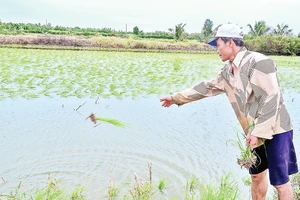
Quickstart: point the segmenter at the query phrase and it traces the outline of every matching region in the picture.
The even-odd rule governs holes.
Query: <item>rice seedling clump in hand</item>
[[[236,142],[235,140],[229,140],[228,142],[234,143],[232,144],[240,149],[240,155],[238,159],[237,157],[237,162],[240,167],[243,168],[249,169],[250,167],[256,163],[257,157],[251,150],[250,145],[246,146],[244,144],[241,140],[239,134],[237,130],[236,132],[237,138]],[[244,138],[245,140],[245,135]]]
[[[253,165],[256,163],[257,158],[251,150],[250,147],[250,145],[246,146],[248,147],[242,147],[244,148],[239,150],[241,150],[240,158],[237,158],[237,162],[241,167],[241,168],[245,167],[244,168],[248,169]]]

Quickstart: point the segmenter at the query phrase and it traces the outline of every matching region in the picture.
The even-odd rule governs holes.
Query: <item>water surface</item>
[[[22,99],[6,100],[1,102],[1,124],[0,128],[1,146],[0,168],[1,177],[6,181],[1,183],[1,191],[7,192],[16,187],[22,179],[22,190],[31,190],[38,187],[45,187],[48,175],[61,180],[62,185],[70,190],[80,183],[87,188],[86,195],[92,199],[106,196],[111,173],[117,186],[126,188],[133,183],[133,174],[136,173],[143,181],[148,178],[147,163],[152,163],[154,182],[166,177],[168,196],[173,198],[176,194],[182,196],[186,180],[192,176],[202,177],[208,182],[219,179],[223,174],[231,172],[236,180],[240,183],[241,191],[247,196],[247,187],[241,183],[241,179],[247,175],[246,169],[241,170],[236,163],[236,159],[239,153],[236,147],[226,145],[226,140],[235,139],[235,129],[240,130],[237,121],[225,95],[194,102],[180,107],[162,108],[157,96],[143,97],[135,99],[127,98],[121,100],[114,98],[97,99],[85,98],[54,98],[42,97],[30,100]],[[287,93],[286,98],[287,106],[291,113],[295,130],[295,143],[298,154],[300,149],[300,130],[299,114],[295,112],[299,109],[299,93]],[[129,128],[120,128],[107,124],[101,124],[95,127],[92,122],[85,119],[92,111],[100,116],[117,119],[130,124]]]
[[[178,196],[183,197],[186,182],[191,176],[202,177],[202,184],[218,181],[225,174],[232,173],[233,177],[239,184],[243,199],[249,198],[249,190],[242,182],[242,178],[248,175],[247,170],[241,168],[235,163],[240,151],[234,146],[226,145],[228,140],[236,139],[236,130],[241,132],[238,122],[225,95],[216,96],[179,107],[163,108],[158,97],[186,88],[204,79],[212,78],[223,65],[216,55],[158,54],[146,53],[90,52],[0,49],[0,144],[1,148],[0,163],[0,193],[8,193],[16,188],[22,180],[21,191],[34,192],[36,188],[46,188],[48,175],[59,180],[62,187],[71,190],[78,184],[85,186],[87,199],[102,199],[106,196],[111,176],[113,176],[118,188],[122,188],[126,194],[134,181],[134,172],[143,182],[149,178],[147,163],[152,163],[153,183],[166,178],[167,190],[165,195],[158,195],[157,199],[170,198]],[[299,57],[273,57],[280,64],[279,77],[281,78],[287,107],[293,120],[296,151],[300,155],[300,136],[299,97],[298,75]],[[127,128],[115,127],[109,124],[100,124],[95,127],[93,123],[86,119],[92,112],[102,117],[117,119],[131,125]]]

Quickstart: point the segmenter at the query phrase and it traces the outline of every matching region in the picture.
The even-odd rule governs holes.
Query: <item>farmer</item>
[[[252,180],[252,200],[258,200],[265,199],[268,187],[267,176],[267,168],[269,172],[270,183],[277,189],[279,200],[293,200],[293,190],[289,180],[289,175],[297,173],[298,169],[295,151],[293,143],[293,130],[289,114],[285,106],[277,75],[277,67],[274,61],[262,54],[250,51],[245,48],[241,29],[237,25],[231,24],[224,24],[218,28],[216,35],[208,44],[217,47],[217,52],[225,65],[219,72],[215,78],[207,81],[203,81],[192,87],[165,97],[160,98],[163,107],[168,107],[174,104],[180,106],[184,104],[205,98],[225,93],[246,135],[246,143],[257,157],[257,162],[251,166],[249,170]]]

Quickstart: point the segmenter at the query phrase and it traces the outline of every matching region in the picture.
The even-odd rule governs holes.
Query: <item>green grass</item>
[[[11,194],[4,194],[0,193],[0,198],[1,200],[1,196],[5,200],[26,200],[30,199],[35,200],[85,200],[83,194],[86,188],[80,185],[77,185],[71,193],[66,192],[65,190],[60,187],[59,182],[58,180],[52,179],[49,174],[47,186],[43,187],[44,188],[39,188],[32,192],[24,193],[26,192],[21,192],[20,187],[21,189],[22,182],[19,183],[18,187],[14,190],[9,193]]]
[[[200,199],[210,200],[232,200],[239,199],[240,191],[239,193],[238,187],[236,182],[232,179],[231,174],[226,174],[228,175],[223,176],[220,181],[219,183],[209,184],[205,185],[203,190],[201,191],[200,195]]]
[[[203,178],[193,175],[187,179],[185,186],[177,188],[177,192],[179,191],[181,195],[174,196],[172,191],[168,191],[167,182],[166,178],[162,178],[155,184],[152,179],[152,164],[148,164],[149,176],[145,178],[139,178],[135,172],[131,183],[126,183],[126,187],[119,187],[125,184],[116,184],[112,175],[108,186],[101,186],[107,188],[107,193],[103,194],[105,199],[112,200],[158,200],[162,199],[181,200],[242,200],[241,194],[237,182],[231,173],[225,174],[218,180],[211,180],[208,182]],[[35,200],[86,200],[86,188],[79,183],[70,193],[61,186],[61,182],[49,176],[48,177],[48,182],[44,187],[31,191],[24,192],[22,186],[22,181],[18,184],[19,185],[8,194],[2,193],[0,191],[0,200],[26,200],[30,199]],[[292,186],[294,190],[294,200],[300,200],[300,173],[290,176]],[[242,179],[245,185],[251,187],[251,181],[248,175]],[[273,196],[267,198],[271,200],[277,199],[276,191],[274,191]]]
[[[108,194],[107,198],[111,200],[116,199],[118,195],[120,190],[116,185],[114,182],[114,179],[112,175],[111,176],[111,177],[108,189]]]
[[[239,198],[239,191],[236,182],[232,179],[231,174],[226,175],[216,182],[206,183],[203,179],[194,177],[188,180],[186,186],[186,194],[182,196],[176,196],[172,197],[172,192],[171,190],[168,197],[164,194],[168,192],[166,185],[166,179],[160,179],[155,187],[147,177],[144,181],[136,176],[136,172],[134,175],[134,181],[129,186],[129,188],[120,188],[114,183],[114,179],[112,177],[109,185],[107,194],[103,194],[105,199],[114,200],[147,200],[174,199],[197,200],[195,199],[204,200],[234,200]],[[29,192],[25,193],[20,191],[21,184],[9,195],[0,193],[0,197],[11,200],[25,200],[29,199],[40,200],[85,200],[85,187],[79,185],[73,189],[72,193],[69,193],[61,187],[59,181],[50,179],[46,187],[37,189],[33,192]]]

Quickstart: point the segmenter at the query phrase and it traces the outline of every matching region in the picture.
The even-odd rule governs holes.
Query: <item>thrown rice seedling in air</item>
[[[108,123],[115,126],[124,128],[128,127],[128,124],[127,124],[123,122],[115,119],[100,117],[101,116],[97,116],[93,113],[92,113],[85,119],[89,119],[95,124],[97,124],[98,120],[100,122]]]

